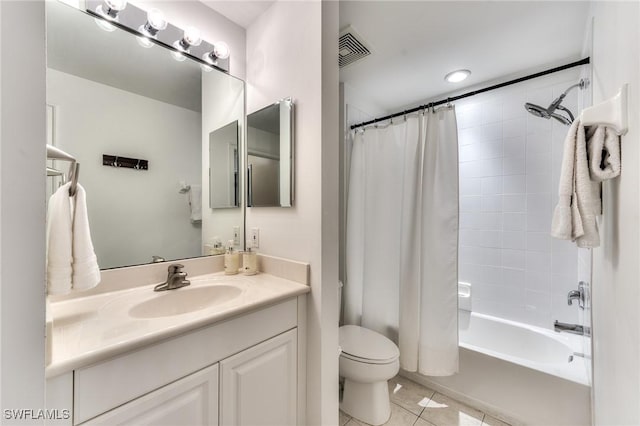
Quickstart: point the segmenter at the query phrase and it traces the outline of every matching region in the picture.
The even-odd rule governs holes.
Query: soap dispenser
[[[256,252],[251,250],[251,242],[247,242],[247,250],[243,254],[243,275],[255,275],[257,272],[257,257]]]
[[[228,241],[227,251],[224,256],[224,267],[225,275],[233,275],[239,273],[240,263],[240,256],[238,252],[234,250],[233,245],[233,239]]]

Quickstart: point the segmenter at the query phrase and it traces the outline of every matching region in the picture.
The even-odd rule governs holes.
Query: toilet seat
[[[376,332],[359,326],[351,325],[346,325],[339,328],[339,343],[342,350],[341,356],[359,362],[370,364],[387,364],[395,362],[399,357],[399,349],[391,340]]]
[[[393,363],[397,358],[398,357],[386,360],[374,360],[366,358],[363,358],[351,355],[347,353],[343,352],[341,355],[342,357],[358,362],[362,363],[378,365],[387,364]]]

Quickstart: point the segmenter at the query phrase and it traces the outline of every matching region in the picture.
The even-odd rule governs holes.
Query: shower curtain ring
[[[408,111],[404,110],[404,119],[405,123],[407,119],[407,112]]]

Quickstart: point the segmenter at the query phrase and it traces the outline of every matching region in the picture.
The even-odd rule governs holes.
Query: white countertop
[[[186,289],[202,286],[229,284],[242,289],[240,295],[226,302],[188,313],[147,319],[135,318],[129,315],[129,310],[138,303],[154,298],[170,295],[183,289],[153,292],[154,285],[150,285],[51,303],[50,312],[53,318],[52,347],[52,359],[46,370],[46,377],[53,377],[112,357],[200,327],[212,324],[273,303],[310,292],[309,286],[262,273],[254,276],[230,275],[220,272],[204,275],[187,277],[192,282]]]

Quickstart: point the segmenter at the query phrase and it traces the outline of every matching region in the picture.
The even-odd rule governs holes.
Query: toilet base
[[[383,381],[371,383],[359,383],[345,378],[344,384],[343,397],[340,405],[340,409],[347,414],[356,419],[375,426],[381,425],[385,423],[389,420],[391,413],[387,380]]]

